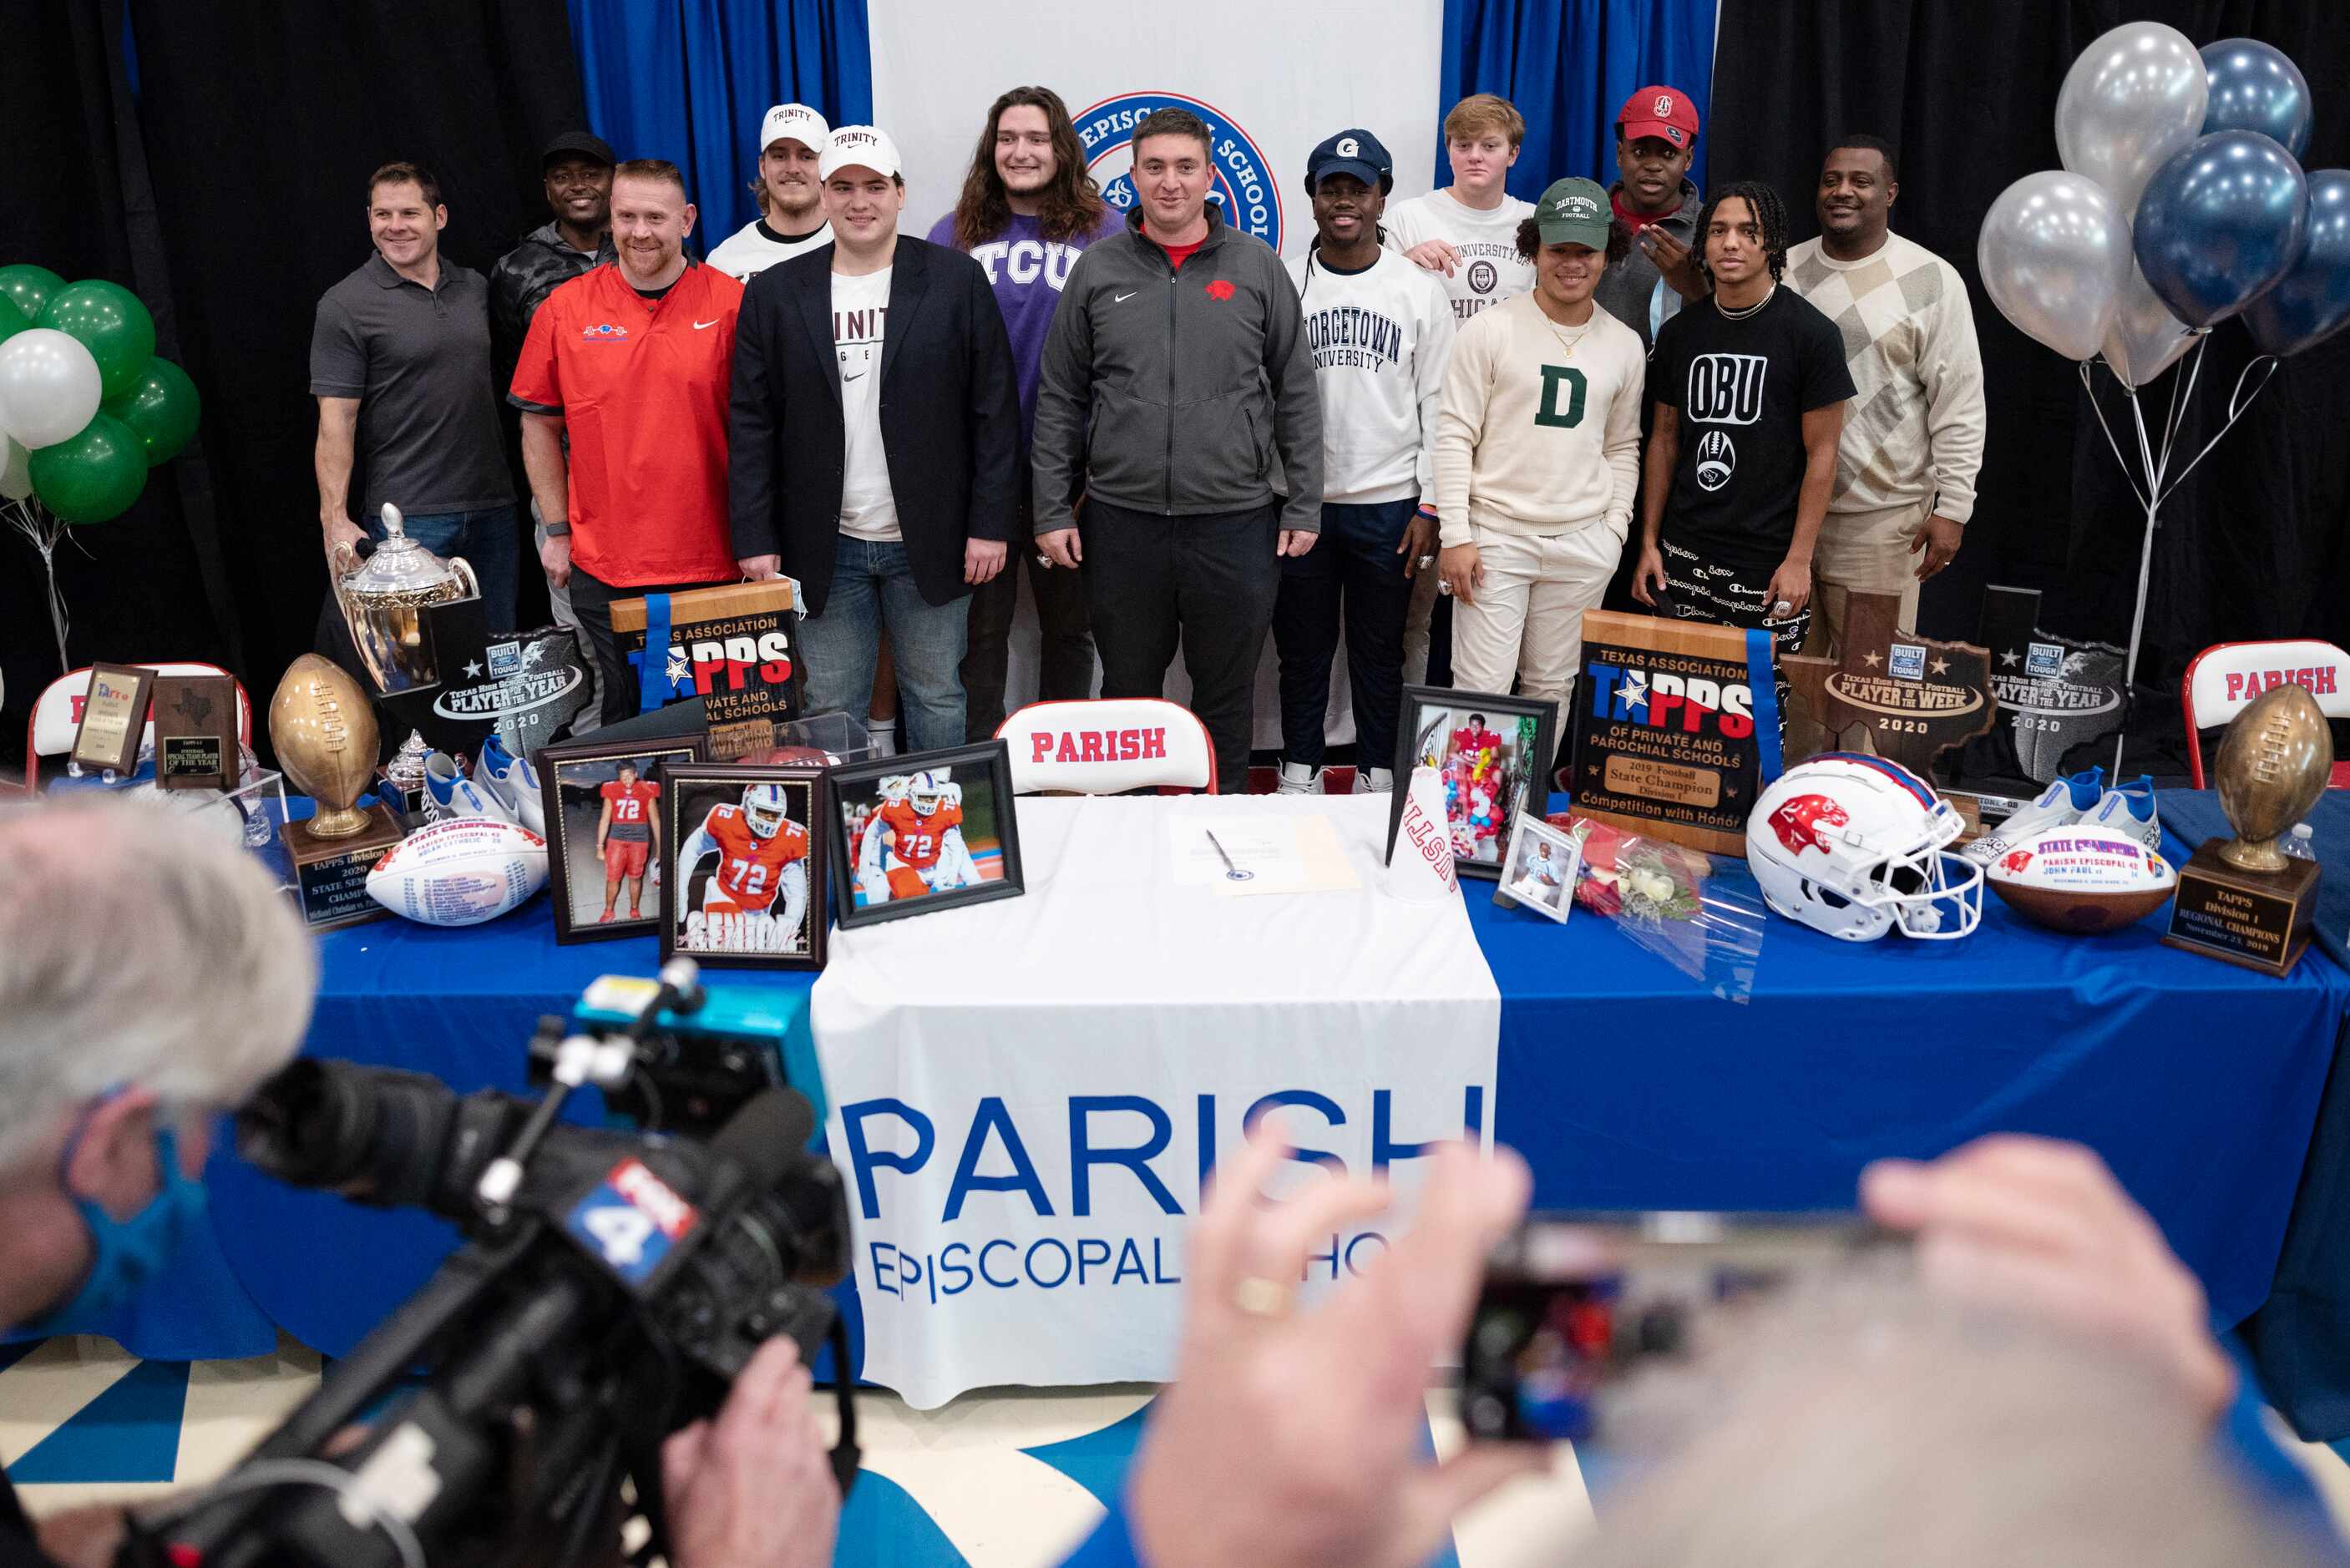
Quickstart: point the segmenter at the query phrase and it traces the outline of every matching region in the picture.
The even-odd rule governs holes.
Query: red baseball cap
[[[1700,130],[1698,114],[1687,96],[1676,88],[1665,86],[1652,86],[1640,88],[1627,99],[1617,119],[1625,141],[1633,141],[1647,138],[1660,138],[1685,151],[1691,146]]]

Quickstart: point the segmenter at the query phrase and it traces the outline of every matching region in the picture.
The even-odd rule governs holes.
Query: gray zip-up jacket
[[[1284,478],[1281,528],[1318,533],[1323,484],[1321,409],[1297,295],[1278,256],[1260,240],[1231,229],[1211,202],[1206,239],[1177,272],[1161,248],[1141,234],[1139,212],[1128,217],[1127,232],[1087,246],[1070,271],[1044,348],[1033,438],[1035,533],[1070,528],[1080,477],[1085,493],[1116,505],[1168,515],[1231,513],[1263,505],[1274,495],[1275,455]]]
[[[1623,260],[1605,271],[1594,293],[1596,304],[1640,335],[1644,349],[1653,348],[1655,332],[1686,303],[1669,285],[1664,284],[1656,266],[1637,243]],[[1661,221],[1660,226],[1683,244],[1696,246],[1695,222],[1703,203],[1696,186],[1685,178],[1681,185],[1681,202],[1677,211]],[[1611,188],[1611,193],[1621,193],[1621,182]]]

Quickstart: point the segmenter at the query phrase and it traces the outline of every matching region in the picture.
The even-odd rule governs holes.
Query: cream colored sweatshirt
[[[1440,542],[1447,546],[1472,542],[1478,528],[1527,535],[1550,535],[1603,524],[1621,538],[1628,526],[1638,476],[1639,414],[1647,366],[1639,337],[1600,308],[1582,327],[1555,327],[1529,294],[1481,312],[1460,329],[1445,378],[1433,460]]]

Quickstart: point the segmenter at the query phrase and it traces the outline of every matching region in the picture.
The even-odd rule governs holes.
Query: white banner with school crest
[[[1183,1291],[1186,1239],[1207,1173],[1262,1106],[1285,1106],[1301,1158],[1357,1174],[1384,1171],[1409,1202],[1433,1142],[1492,1127],[1501,1001],[1458,894],[1411,903],[1381,893],[1388,797],[1024,798],[1017,803],[1025,896],[836,933],[810,1015],[830,1108],[827,1134],[847,1186],[865,1340],[864,1376],[931,1409],[973,1387],[1163,1381],[1171,1375]],[[1258,895],[1232,890],[1205,834],[1310,846],[1321,835],[1326,818],[1358,886],[1351,891]],[[1387,1247],[1392,1216],[1336,1231],[1312,1247],[1304,1283],[1308,1295],[1367,1267]]]

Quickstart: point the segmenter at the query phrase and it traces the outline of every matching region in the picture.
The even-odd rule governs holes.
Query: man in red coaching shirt
[[[733,579],[737,576],[727,513],[727,416],[740,283],[683,254],[696,214],[676,166],[658,159],[619,164],[611,186],[611,234],[618,256],[555,289],[532,320],[508,397],[523,412],[523,453],[534,496],[548,526],[541,561],[553,586],[568,584],[581,628],[603,676],[602,719],[612,723],[637,712],[639,685],[611,626],[612,600]]]

